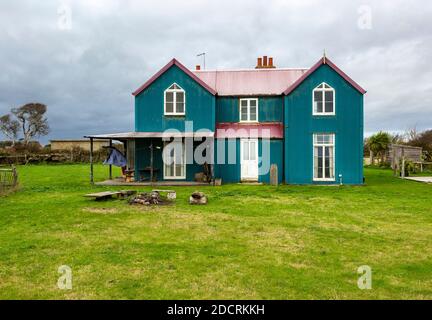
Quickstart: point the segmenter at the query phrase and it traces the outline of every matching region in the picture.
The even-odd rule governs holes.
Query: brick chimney
[[[198,71],[202,69],[201,68],[200,65],[196,65],[196,69],[194,70]]]
[[[257,58],[257,64],[255,68],[256,69],[263,69],[272,68],[276,68],[273,64],[273,57],[269,57],[265,55],[265,56]]]
[[[273,63],[273,57],[269,57],[268,63],[268,67],[270,68],[274,68]]]
[[[257,64],[256,68],[259,69],[257,68],[262,68],[263,67],[262,64],[262,59],[263,58],[259,57],[257,59]]]

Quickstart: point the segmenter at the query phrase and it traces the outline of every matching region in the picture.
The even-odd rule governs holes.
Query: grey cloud
[[[21,0],[0,3],[0,114],[8,112],[9,108],[33,101],[46,103],[49,107],[49,120],[53,131],[48,138],[76,138],[86,134],[133,130],[133,98],[130,93],[174,56],[191,68],[202,61],[195,54],[205,51],[207,55],[207,68],[245,68],[254,66],[256,57],[263,54],[274,55],[277,67],[309,67],[318,60],[325,48],[329,57],[358,82],[368,90],[365,101],[365,129],[367,133],[379,130],[401,131],[416,125],[418,129],[432,128],[431,71],[429,59],[432,55],[432,21],[432,3],[420,1],[318,1],[314,0],[292,1],[129,1],[48,1],[38,2]],[[58,8],[61,3],[69,4],[72,14],[72,29],[63,31],[58,28]],[[362,30],[357,27],[360,5],[369,5],[372,11],[372,30]]]

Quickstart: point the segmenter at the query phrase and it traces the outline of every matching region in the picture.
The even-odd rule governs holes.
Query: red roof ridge
[[[307,68],[285,67],[287,68],[265,68],[257,69],[253,68],[247,69],[222,69],[202,70],[194,70],[191,72],[195,73],[216,72],[265,72],[272,71],[270,72],[283,71],[288,71],[293,70],[302,71],[306,71],[310,68],[308,68]]]
[[[284,96],[289,94],[296,88],[310,75],[321,66],[321,65],[326,64],[330,67],[349,83],[357,90],[364,95],[367,91],[364,89],[345,73],[332,62],[328,57],[324,56],[316,63],[305,73],[283,92]]]
[[[174,65],[178,67],[195,81],[208,91],[213,95],[216,95],[216,91],[198,77],[186,67],[177,60],[177,59],[174,58],[170,61],[162,68],[147,81],[131,94],[135,96],[136,96],[146,89],[148,87],[164,73]]]

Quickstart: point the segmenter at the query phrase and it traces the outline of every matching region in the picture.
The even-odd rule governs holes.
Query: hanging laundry
[[[125,156],[118,150],[114,148],[112,148],[110,153],[107,159],[105,160],[103,164],[108,165],[112,165],[120,167],[125,167],[127,164],[127,160]]]

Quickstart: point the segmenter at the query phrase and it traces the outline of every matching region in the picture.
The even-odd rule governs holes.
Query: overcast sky
[[[206,69],[243,68],[255,67],[257,56],[266,54],[274,57],[277,67],[310,67],[321,57],[324,47],[329,58],[369,92],[365,96],[365,134],[379,130],[400,131],[415,127],[419,130],[432,128],[432,1],[345,1],[285,0],[267,1],[208,1],[200,0],[168,1],[96,0],[68,1],[2,0],[0,4],[0,115],[7,113],[10,108],[29,102],[40,102],[48,105],[48,117],[52,133],[41,141],[56,138],[79,138],[86,134],[133,131],[133,91],[174,57],[190,68],[203,61],[195,55],[206,51]]]

